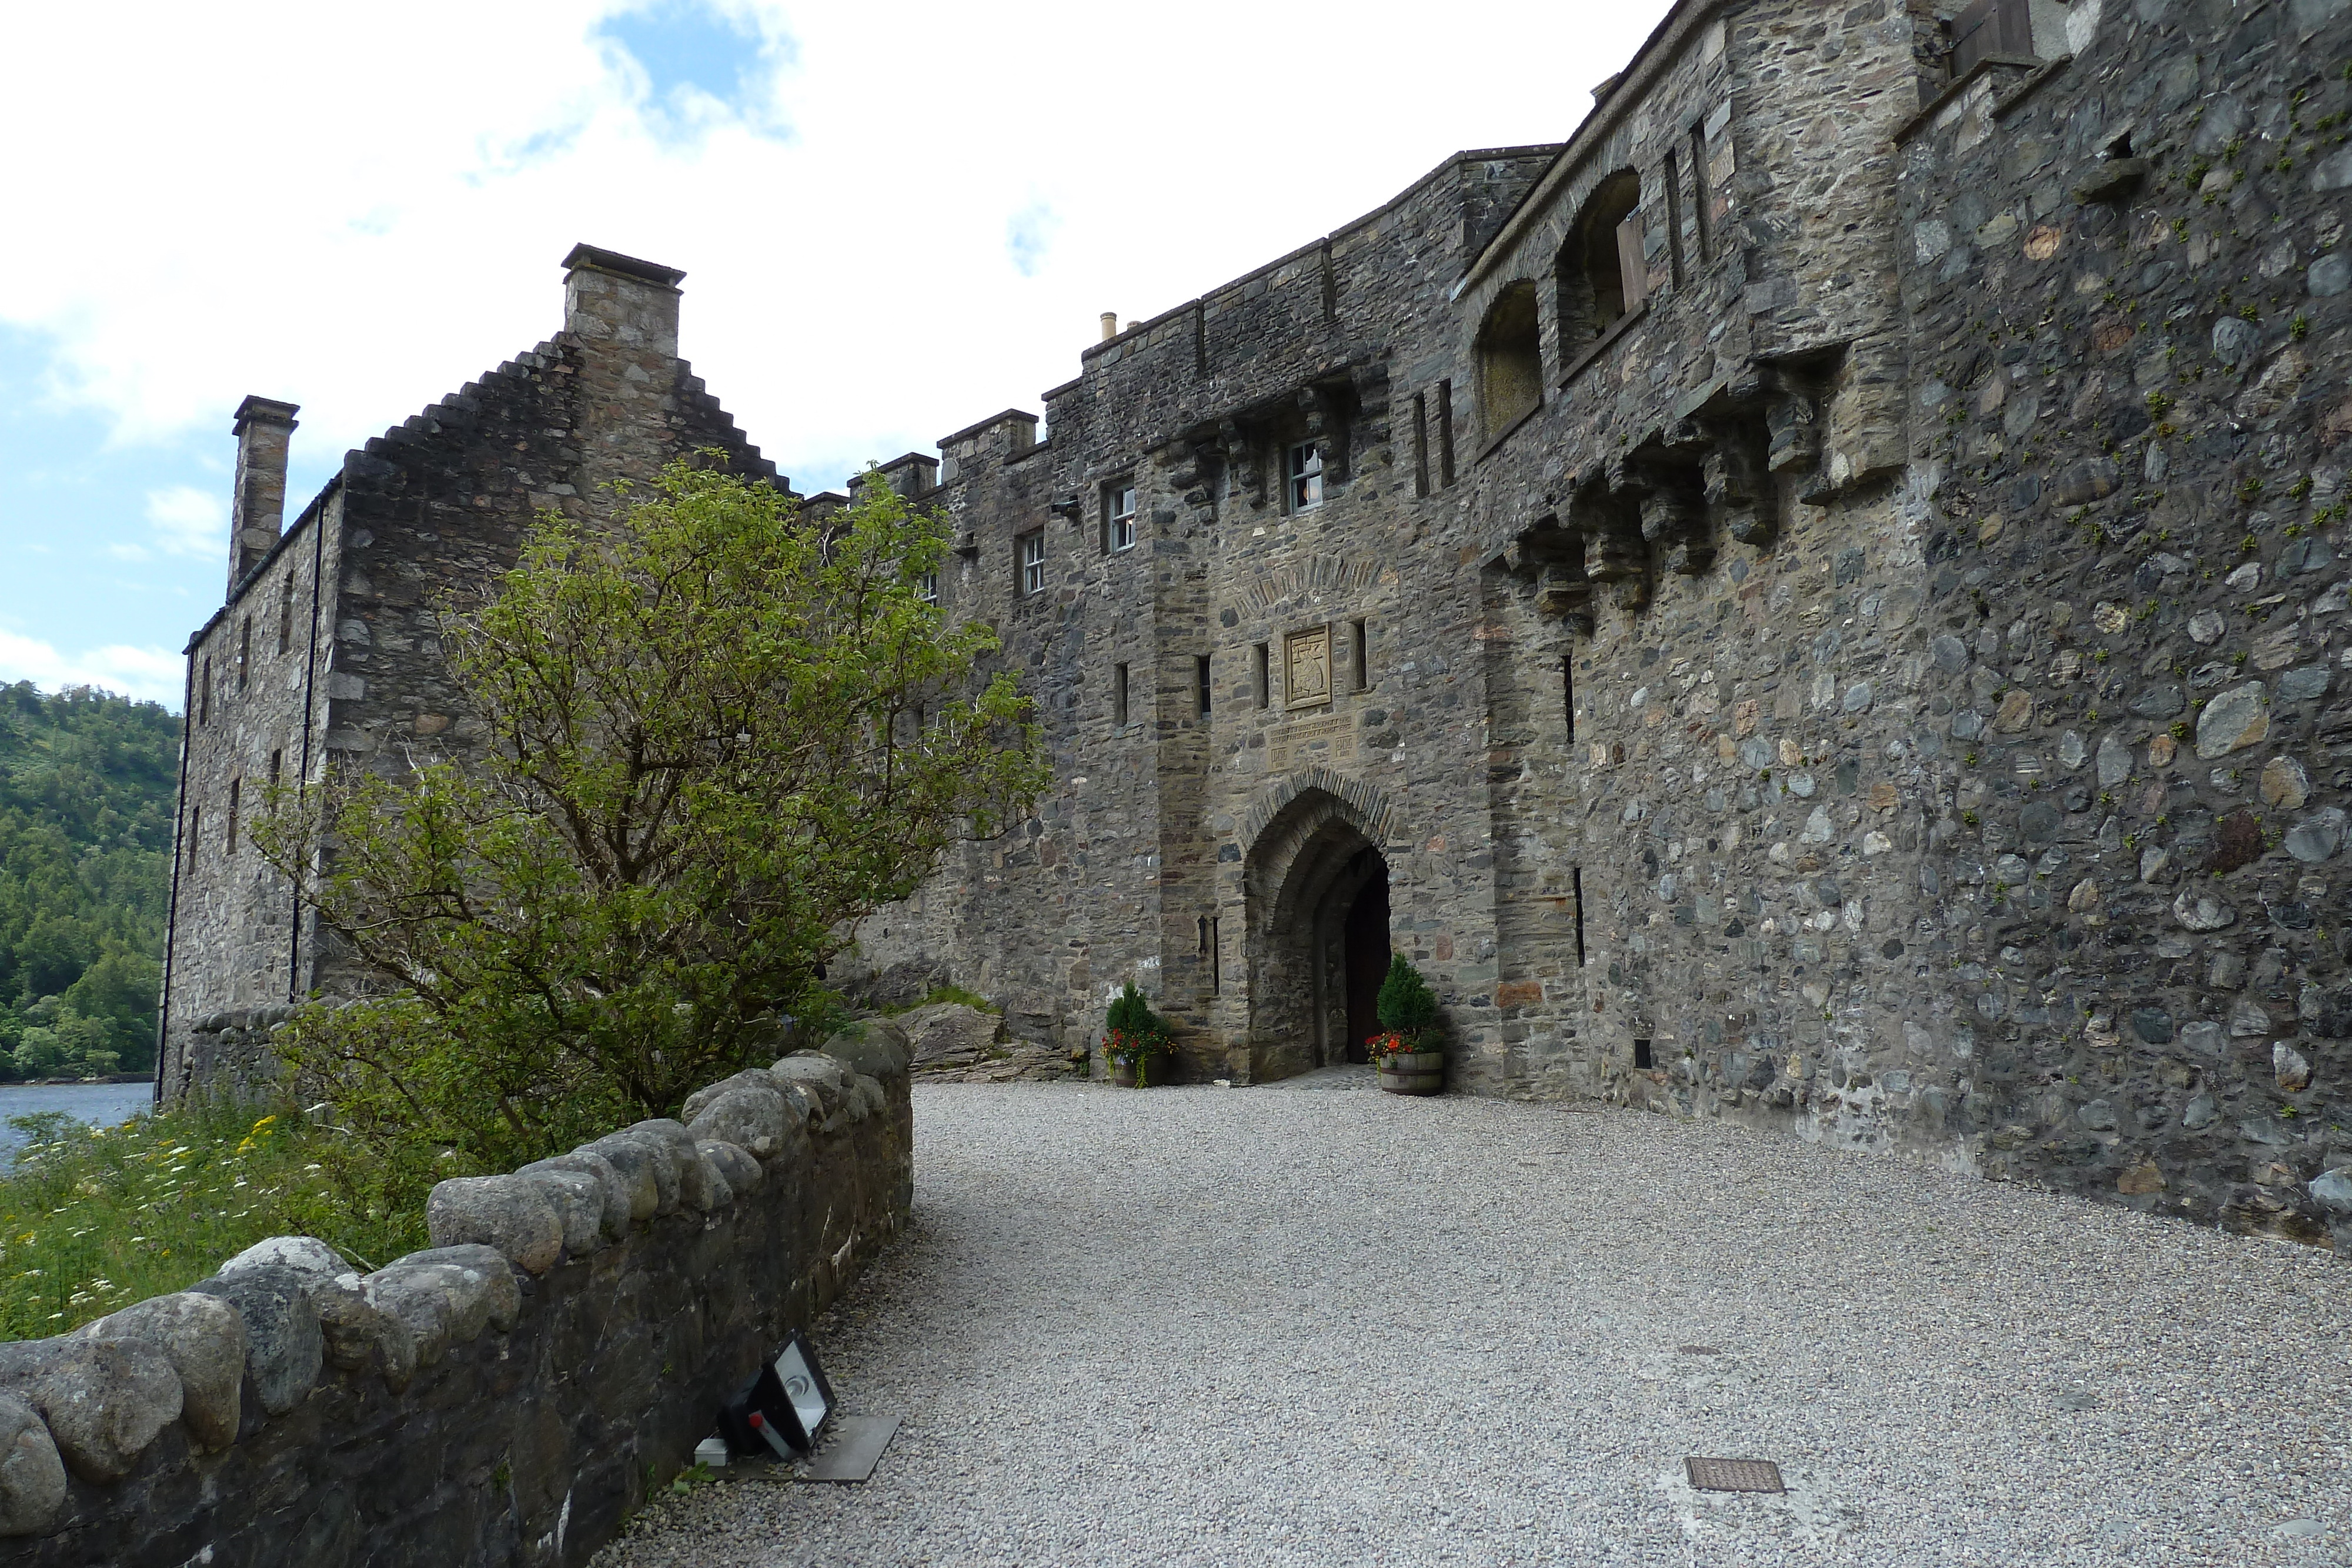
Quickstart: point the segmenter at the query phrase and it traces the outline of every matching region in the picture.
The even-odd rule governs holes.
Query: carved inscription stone
[[[1334,714],[1308,719],[1294,720],[1280,726],[1268,740],[1268,764],[1275,771],[1286,771],[1303,762],[1349,759],[1356,756],[1356,736],[1345,714]]]
[[[1330,628],[1326,625],[1290,633],[1286,640],[1286,699],[1287,707],[1297,708],[1328,704],[1333,692]]]

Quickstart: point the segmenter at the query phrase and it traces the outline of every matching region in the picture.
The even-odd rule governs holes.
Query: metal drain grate
[[[1780,1494],[1786,1490],[1776,1464],[1764,1460],[1689,1457],[1685,1459],[1690,1484],[1695,1490]]]

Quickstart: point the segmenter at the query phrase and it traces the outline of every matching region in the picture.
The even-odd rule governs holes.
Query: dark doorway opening
[[[1367,850],[1362,856],[1370,860],[1369,876],[1347,910],[1343,930],[1347,1030],[1344,1060],[1351,1063],[1369,1061],[1365,1041],[1378,1031],[1377,995],[1391,961],[1390,907],[1387,868],[1376,851]]]

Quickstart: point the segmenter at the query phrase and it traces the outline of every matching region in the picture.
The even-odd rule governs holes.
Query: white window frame
[[[1286,457],[1286,491],[1291,512],[1297,513],[1316,509],[1323,504],[1325,497],[1322,457],[1314,443],[1298,443],[1288,447]]]
[[[939,573],[933,570],[921,573],[918,581],[918,596],[924,603],[935,605],[940,601]]]
[[[1021,592],[1024,598],[1044,593],[1046,584],[1045,542],[1044,530],[1040,529],[1019,536],[1015,540]]]
[[[1131,480],[1114,484],[1108,488],[1106,504],[1107,511],[1106,536],[1108,552],[1116,553],[1134,548],[1138,537],[1137,521],[1136,487]]]

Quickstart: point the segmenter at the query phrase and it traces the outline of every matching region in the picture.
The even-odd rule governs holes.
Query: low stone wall
[[[687,1122],[648,1121],[511,1176],[444,1181],[429,1200],[432,1248],[362,1277],[315,1239],[282,1237],[256,1246],[186,1292],[149,1300],[59,1339],[0,1344],[0,1533],[16,1537],[0,1555],[36,1567],[182,1568],[184,1564],[418,1565],[583,1563],[713,1428],[719,1407],[777,1343],[821,1312],[906,1219],[911,1197],[911,1118],[904,1035],[882,1023],[715,1084],[688,1100]]]

